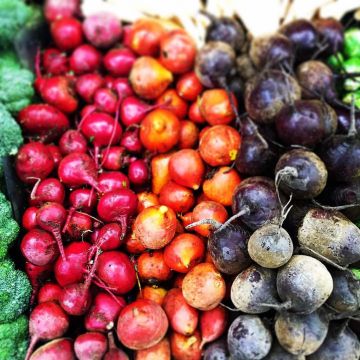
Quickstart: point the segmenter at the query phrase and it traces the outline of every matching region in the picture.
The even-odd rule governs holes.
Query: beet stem
[[[336,268],[343,271],[345,271],[349,270],[345,267],[341,266],[337,264],[331,260],[322,255],[316,251],[305,246],[301,246],[300,249],[301,251],[302,249],[304,253],[312,254],[310,255],[312,256],[319,259]]]
[[[217,229],[221,227],[222,225],[221,223],[213,219],[203,219],[196,222],[190,224],[185,227],[187,230],[197,226],[204,225],[210,225],[215,229]]]
[[[66,219],[65,223],[62,230],[62,233],[65,233],[70,223],[72,217],[74,213],[75,209],[76,208],[72,207],[69,210],[68,215]]]
[[[32,336],[29,344],[25,358],[25,360],[29,360],[33,352],[35,346],[39,339],[37,338],[39,337],[33,336]]]
[[[238,218],[242,216],[250,213],[250,209],[248,206],[244,206],[242,210],[237,213],[229,218],[226,222],[222,224],[219,228],[214,231],[217,232],[225,228],[233,221]]]
[[[36,192],[41,181],[41,179],[40,178],[32,177],[28,177],[29,180],[29,178],[34,179],[36,179],[36,183],[34,185],[32,190],[30,194],[30,199],[33,200],[36,198]]]
[[[329,206],[323,205],[315,200],[316,199],[312,199],[312,203],[317,206],[325,210],[342,210],[355,207],[359,207],[360,205],[360,203],[349,204],[337,206]]]
[[[63,260],[63,261],[67,261],[66,256],[64,251],[63,242],[62,244],[61,230],[59,229],[55,229],[55,227],[52,231],[52,233],[55,238],[57,242],[60,253]]]
[[[352,137],[357,135],[356,125],[355,116],[355,99],[354,95],[352,95],[351,106],[350,125],[348,133],[348,137]]]

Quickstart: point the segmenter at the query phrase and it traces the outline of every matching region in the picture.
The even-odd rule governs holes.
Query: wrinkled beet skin
[[[265,177],[252,177],[243,181],[236,189],[233,196],[233,202],[232,209],[234,214],[242,210],[244,206],[249,206],[251,213],[241,216],[241,221],[254,230],[262,226],[266,222],[272,221],[279,218],[280,214],[280,205],[277,198],[274,182],[270,179]]]

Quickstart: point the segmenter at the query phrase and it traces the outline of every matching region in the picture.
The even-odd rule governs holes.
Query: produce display
[[[291,360],[356,360],[360,358],[360,227],[360,157],[360,97],[360,26],[353,17],[346,24],[332,18],[299,19],[284,23],[276,33],[255,38],[240,19],[201,12],[208,23],[203,46],[177,22],[159,17],[143,17],[131,22],[120,21],[112,12],[101,11],[84,17],[79,0],[46,0],[41,7],[18,0],[0,3],[0,15],[0,156],[11,156],[26,202],[20,228],[13,217],[6,184],[0,197],[0,359],[161,360]],[[35,52],[33,73],[15,43],[19,35],[44,18],[50,35]],[[1,165],[1,175],[9,171]]]

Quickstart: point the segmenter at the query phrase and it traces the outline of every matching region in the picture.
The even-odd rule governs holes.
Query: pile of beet
[[[124,359],[195,360],[203,357],[208,360],[232,358],[237,360],[278,359],[359,359],[360,342],[353,330],[360,308],[360,283],[352,270],[360,260],[360,229],[351,221],[360,219],[360,139],[357,132],[359,116],[354,110],[337,99],[335,88],[337,77],[322,59],[342,48],[343,26],[335,20],[295,21],[286,25],[274,36],[252,40],[238,21],[230,18],[211,19],[205,46],[198,51],[190,35],[168,21],[146,19],[124,26],[110,14],[102,13],[82,19],[76,6],[63,7],[54,1],[46,1],[45,12],[52,38],[51,45],[37,54],[35,87],[40,102],[26,107],[19,113],[18,120],[28,141],[20,148],[16,158],[16,172],[26,187],[29,202],[21,223],[26,232],[21,241],[21,251],[26,261],[25,268],[33,286],[32,310],[30,316],[30,343],[27,359]]]

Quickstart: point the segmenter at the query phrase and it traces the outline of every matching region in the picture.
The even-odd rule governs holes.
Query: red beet
[[[114,324],[118,317],[121,310],[126,304],[125,300],[121,297],[114,297],[106,293],[99,292],[94,298],[92,306],[88,312],[85,318],[85,326],[86,330],[91,331],[107,332],[113,328]]]
[[[78,77],[77,77],[75,85],[75,89],[78,94],[88,103],[91,103],[93,100],[95,92],[99,89],[104,86],[104,80],[101,75],[100,75],[96,73],[91,73],[93,74],[85,74]]]
[[[121,37],[122,33],[122,29],[120,21],[114,15],[109,12],[97,12],[99,13],[87,17],[83,23],[83,29],[86,37],[91,44],[98,48],[108,48],[116,43]]]
[[[88,261],[88,254],[90,250],[91,245],[86,242],[71,242],[65,249],[66,261],[64,261],[60,256],[57,260],[54,267],[54,273],[56,280],[61,286],[65,286],[73,283],[82,281],[84,277],[84,272],[86,265]]]
[[[73,350],[73,343],[71,339],[65,338],[59,338],[48,342],[41,346],[32,354],[31,359],[32,360],[75,360],[75,354]]]
[[[65,53],[62,52],[55,48],[49,48],[44,50],[42,58],[42,62],[43,68],[47,76],[48,75],[63,75],[68,72],[69,68],[68,64],[68,60]]]
[[[81,153],[73,153],[68,155],[63,158],[59,165],[58,172],[59,179],[66,185],[70,187],[75,187],[85,185],[89,185],[93,187],[98,190],[97,176],[97,172],[95,162],[89,155]]]
[[[67,314],[75,316],[80,316],[85,314],[91,305],[92,295],[89,290],[90,283],[76,283],[70,284],[64,287],[60,296],[59,301],[60,305]]]
[[[72,83],[68,77],[62,76],[56,76],[48,78],[44,78],[40,87],[40,91],[42,99],[47,103],[55,107],[61,111],[67,113],[71,113],[75,111],[78,107],[78,103],[77,99],[73,95]]]
[[[94,112],[89,115],[83,119],[81,126],[81,130],[84,135],[90,140],[91,139],[95,151],[94,155],[96,163],[98,158],[99,152],[99,148],[101,147],[113,145],[119,142],[122,134],[122,130],[118,122],[114,118],[107,114],[98,112]]]
[[[101,360],[107,350],[107,337],[101,333],[95,332],[89,332],[82,334],[77,337],[74,343],[74,347],[76,355],[79,360]]]
[[[15,165],[17,174],[21,181],[25,183],[31,184],[35,183],[39,179],[44,179],[53,171],[54,167],[54,162],[51,155],[49,151],[45,145],[39,142],[33,142],[21,146],[18,152],[16,159]]]
[[[128,78],[117,78],[113,80],[112,85],[110,88],[116,92],[118,96],[119,100],[123,101],[122,100],[130,96],[134,95],[134,92],[131,85],[130,84]]]
[[[36,218],[38,226],[44,230],[50,232],[54,237],[58,245],[59,250],[62,258],[66,261],[66,257],[64,251],[61,235],[61,231],[62,227],[65,222],[66,218],[66,211],[62,205],[54,202],[50,202],[41,206],[37,213]]]
[[[205,344],[213,341],[219,338],[225,331],[227,324],[227,311],[221,306],[214,308],[214,309],[202,312],[200,316],[200,327],[202,339],[200,346],[201,349]]]
[[[54,166],[56,170],[62,158],[62,154],[61,154],[59,146],[51,144],[50,144],[46,146],[51,155],[52,158],[54,162]]]
[[[129,189],[125,188],[120,190],[116,190],[109,192],[105,193],[100,199],[98,203],[97,210],[99,216],[103,221],[108,222],[120,222],[122,229],[122,235],[125,235],[128,223],[129,217],[135,213],[137,209],[138,201],[137,197],[135,193]]]
[[[153,106],[146,103],[134,96],[129,96],[121,102],[120,113],[120,117],[122,122],[125,126],[129,126],[133,124],[140,124],[142,120],[143,120],[147,113],[160,106]]]
[[[144,185],[149,179],[149,170],[147,165],[144,159],[139,159],[130,163],[128,170],[128,176],[131,183],[135,185]]]
[[[66,131],[61,137],[59,141],[59,146],[60,150],[63,155],[67,155],[75,152],[80,153],[86,153],[88,148],[87,147],[87,142],[85,138],[79,131],[71,129],[71,130]]]
[[[72,208],[79,210],[83,212],[89,213],[92,211],[96,204],[96,196],[94,192],[89,189],[83,188],[81,189],[76,189],[71,192],[69,196],[69,202]]]
[[[92,237],[92,242],[98,246],[102,251],[114,250],[120,247],[122,243],[122,230],[120,225],[116,223],[109,223],[101,227],[96,234],[96,237]]]
[[[32,229],[23,237],[20,245],[20,249],[25,259],[35,265],[39,266],[43,266],[52,263],[57,257],[59,253],[56,241],[52,235],[43,230],[39,229]]]
[[[123,167],[125,158],[125,148],[121,146],[114,146],[106,149],[103,149],[101,153],[102,161],[102,167],[107,170],[119,170]]]
[[[98,277],[116,294],[124,294],[128,292],[135,286],[136,282],[136,274],[133,265],[126,254],[118,251],[108,251],[101,254],[98,261],[97,272]]]
[[[83,35],[81,23],[77,19],[70,17],[58,19],[51,23],[50,31],[51,31],[52,38],[58,48],[62,50],[66,51],[74,49],[82,44],[83,40]]]
[[[34,229],[37,225],[36,219],[36,215],[38,208],[34,207],[30,207],[26,209],[22,217],[22,227],[29,231],[30,230]]]
[[[53,302],[45,302],[37,305],[30,315],[29,322],[29,331],[31,339],[27,352],[25,360],[29,359],[32,353],[35,346],[39,340],[51,340],[63,336],[67,330],[69,326],[69,321],[68,317],[61,308],[60,306]]]
[[[63,186],[59,180],[55,178],[47,178],[34,185],[33,189],[30,196],[29,205],[34,206],[39,206],[47,202],[55,202],[61,204],[64,202],[65,194],[65,190]]]
[[[67,18],[76,15],[79,9],[79,5],[80,1],[78,0],[46,0],[44,7],[44,14],[47,21],[51,22],[59,18],[63,18],[63,17]]]
[[[30,301],[30,304],[33,304],[39,288],[44,281],[49,278],[53,268],[52,264],[48,264],[43,266],[36,266],[29,262],[25,262],[25,271],[30,281],[32,288],[32,293]]]
[[[20,124],[24,133],[35,137],[39,137],[41,140],[51,142],[49,141],[57,140],[69,127],[69,120],[64,114],[52,105],[44,104],[31,104],[20,111],[18,115],[18,121]]]
[[[117,105],[118,101],[116,93],[112,90],[107,88],[100,88],[98,89],[97,89],[94,95],[94,103],[98,111],[99,111],[111,114],[115,114],[115,113],[117,109]]]
[[[97,49],[92,46],[87,44],[83,44],[76,48],[71,55],[69,60],[71,69],[75,74],[79,75],[84,73],[88,73],[97,71],[100,66],[101,62],[101,53]]]
[[[133,64],[136,58],[136,56],[130,49],[126,48],[115,48],[108,51],[103,60],[104,65],[106,69],[112,76],[119,77],[127,77],[129,74]]]
[[[152,346],[160,342],[167,332],[168,326],[168,319],[163,309],[156,303],[147,299],[138,299],[128,305],[121,311],[117,326],[117,334],[120,341],[127,347],[134,350],[141,350]]]
[[[142,143],[141,143],[139,135],[139,128],[135,127],[136,128],[131,128],[131,125],[124,133],[121,140],[120,145],[122,145],[128,152],[135,153],[141,153],[143,149]]]
[[[60,295],[62,291],[61,287],[57,284],[48,282],[50,283],[48,283],[44,284],[40,289],[38,295],[38,303],[48,302],[49,301],[58,302]]]
[[[81,213],[74,211],[76,212],[73,212],[69,220],[65,225],[63,229],[63,233],[67,233],[72,240],[83,240],[85,236],[91,232],[93,227],[93,220],[86,214]]]

